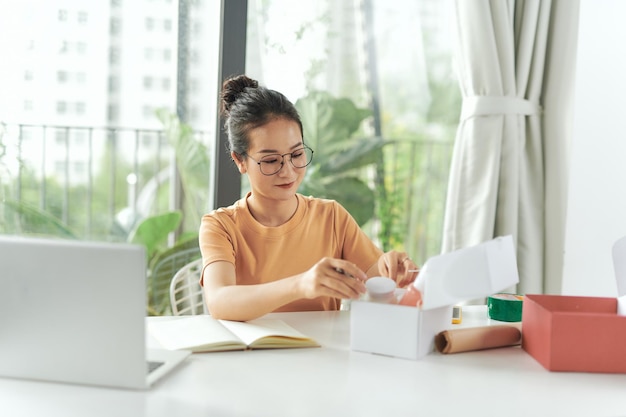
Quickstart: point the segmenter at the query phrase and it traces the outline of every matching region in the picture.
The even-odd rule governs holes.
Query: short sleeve
[[[228,222],[228,218],[222,220],[219,215],[214,212],[202,216],[199,232],[199,246],[202,254],[203,264],[203,269],[208,265],[217,261],[225,261],[235,264],[235,250],[234,240],[232,235],[233,227],[229,227]]]
[[[338,240],[339,244],[342,249],[342,258],[354,263],[365,272],[376,262],[383,253],[362,230],[356,221],[343,206],[336,202],[335,205],[336,217],[335,215],[336,223],[335,227],[338,232]]]

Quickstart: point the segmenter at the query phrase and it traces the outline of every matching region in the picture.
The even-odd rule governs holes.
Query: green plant
[[[157,117],[161,121],[165,135],[174,150],[184,199],[183,214],[184,230],[198,230],[201,217],[207,204],[211,167],[208,147],[194,136],[194,131],[189,125],[182,123],[176,115],[170,113],[165,109],[157,110]]]
[[[295,104],[301,116],[304,132],[304,141],[315,150],[314,157],[299,191],[303,193],[336,200],[346,208],[361,226],[374,217],[376,204],[375,192],[373,188],[361,179],[360,174],[363,168],[374,165],[379,159],[385,142],[380,137],[356,137],[362,122],[372,114],[368,109],[359,108],[348,98],[336,98],[326,92],[315,91],[298,100]]]
[[[175,115],[164,109],[157,111],[157,116],[163,125],[164,133],[175,153],[184,205],[181,210],[174,213],[167,213],[159,217],[154,217],[137,228],[136,239],[145,245],[150,251],[147,282],[148,315],[162,315],[171,314],[169,299],[169,283],[176,271],[190,261],[200,256],[198,245],[198,233],[199,225],[208,196],[210,173],[210,162],[208,148],[194,136],[193,128],[183,122]],[[177,230],[182,225],[182,231],[173,246],[155,245],[156,241],[164,242],[170,232]]]
[[[148,217],[144,219],[132,230],[127,239],[131,243],[145,245],[148,260],[153,259],[157,253],[167,247],[167,241],[169,234],[177,229],[181,222],[182,218],[182,214],[179,210],[165,213]]]
[[[7,151],[7,147],[4,140],[6,129],[4,123],[0,123],[0,232],[3,232],[10,225],[9,218],[9,214],[6,208],[6,202],[10,195],[10,189],[11,175],[6,165]]]
[[[201,254],[199,249],[197,236],[188,235],[180,237],[175,245],[171,247],[158,252],[150,260],[148,269],[147,290],[147,313],[150,315],[171,315],[171,306],[169,296],[170,283],[174,275],[184,266],[188,263],[199,258]]]
[[[35,234],[44,236],[55,236],[72,239],[78,239],[76,234],[71,228],[56,217],[48,212],[40,209],[34,205],[24,202],[19,202],[12,199],[4,199],[2,202],[6,222],[3,222],[3,227],[0,227],[0,232],[18,234]]]

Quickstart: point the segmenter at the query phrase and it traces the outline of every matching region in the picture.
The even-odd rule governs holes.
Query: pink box
[[[626,317],[617,314],[618,299],[613,298],[543,295],[525,295],[522,316],[522,348],[547,369],[551,371],[626,373]]]
[[[626,373],[626,236],[614,243],[612,251],[619,298],[547,295],[525,295],[522,313],[522,348],[548,370],[555,371],[616,373]]]

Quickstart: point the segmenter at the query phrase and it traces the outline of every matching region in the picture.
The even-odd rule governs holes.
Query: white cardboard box
[[[419,279],[423,281],[424,287],[422,308],[355,300],[351,302],[351,350],[380,354],[416,360],[435,350],[434,339],[436,334],[450,327],[453,305],[463,301],[488,296],[506,289],[516,284],[519,280],[515,253],[512,236],[504,236],[477,245],[429,258],[421,269]]]

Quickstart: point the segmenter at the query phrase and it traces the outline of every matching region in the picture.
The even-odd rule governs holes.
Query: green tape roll
[[[522,320],[523,296],[514,294],[499,293],[488,297],[487,302],[489,317],[495,320],[509,322],[518,322]]]

